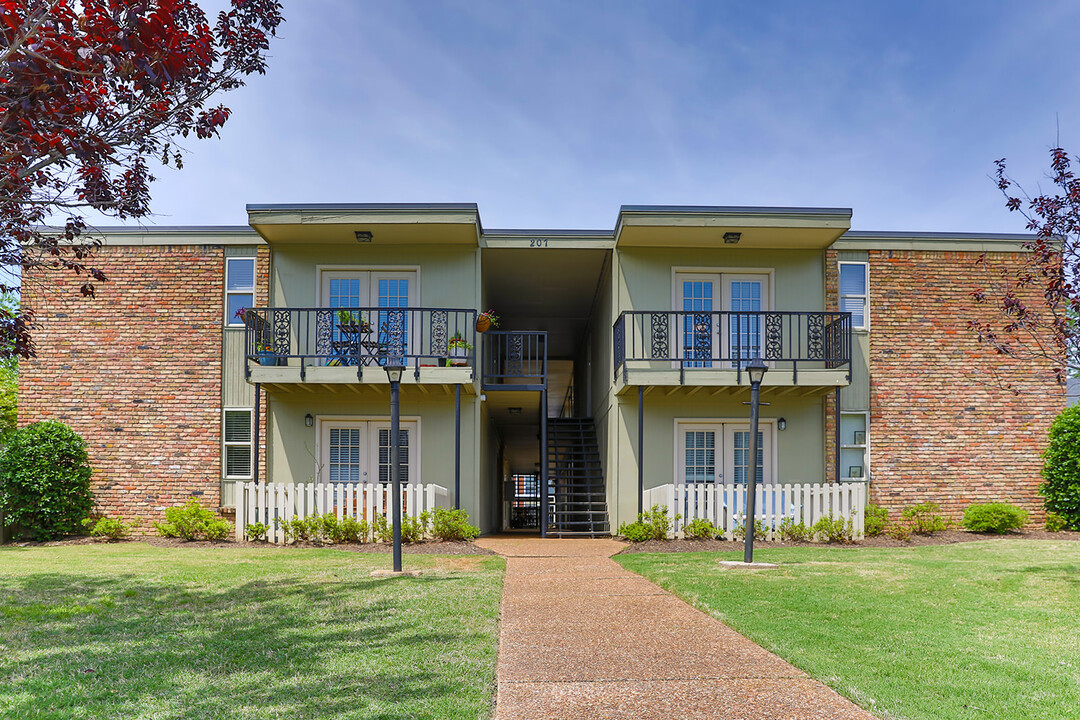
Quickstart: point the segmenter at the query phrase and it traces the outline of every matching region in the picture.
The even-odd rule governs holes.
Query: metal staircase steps
[[[591,419],[572,418],[548,419],[547,477],[550,485],[548,537],[604,537],[610,535],[604,475],[594,424]]]

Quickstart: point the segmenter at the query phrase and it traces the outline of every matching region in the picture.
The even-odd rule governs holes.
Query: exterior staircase
[[[550,487],[548,537],[604,537],[611,536],[606,501],[606,486],[593,419],[561,418],[548,420],[547,474]]]

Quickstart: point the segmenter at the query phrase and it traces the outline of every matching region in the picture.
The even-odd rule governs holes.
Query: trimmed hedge
[[[986,504],[971,504],[965,510],[962,523],[966,530],[973,532],[987,532],[1003,534],[1015,529],[1021,528],[1027,524],[1028,516],[1026,511],[1014,505],[1006,503],[990,503]]]
[[[25,426],[15,431],[0,456],[0,503],[15,537],[37,540],[50,540],[78,532],[93,505],[90,481],[92,470],[89,463],[84,440],[68,426],[58,421],[44,421]]]

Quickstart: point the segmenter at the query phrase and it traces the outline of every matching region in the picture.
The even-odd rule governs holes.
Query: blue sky
[[[155,216],[144,224],[245,224],[245,202],[477,202],[485,228],[612,228],[620,204],[822,206],[854,208],[852,228],[866,230],[1023,232],[1022,218],[1007,212],[991,178],[995,158],[1008,157],[1012,174],[1032,189],[1045,180],[1049,149],[1058,141],[1080,154],[1080,3],[1074,2],[682,2],[554,2],[285,0],[286,22],[273,46],[269,72],[222,99],[235,112],[218,141],[189,141],[184,170],[162,169],[153,190]]]

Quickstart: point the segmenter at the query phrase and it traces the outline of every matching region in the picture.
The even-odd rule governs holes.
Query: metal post
[[[750,457],[746,512],[744,523],[745,538],[744,543],[744,562],[753,563],[753,545],[756,526],[756,495],[758,464],[758,437],[760,394],[760,381],[751,380],[751,387],[750,450]]]
[[[391,381],[391,419],[390,440],[392,497],[393,509],[393,572],[402,572],[401,527],[400,455],[399,387],[400,381]]]
[[[541,496],[540,519],[540,538],[546,538],[547,532],[549,507],[548,478],[547,415],[547,390],[543,389],[540,394],[540,488]]]
[[[840,425],[841,413],[841,399],[840,397],[841,389],[838,385],[836,389],[835,406],[834,430],[835,438],[835,475],[837,484],[841,483],[841,461],[840,457],[841,439],[841,429]]]
[[[644,387],[639,385],[638,390],[638,515],[644,512],[643,504],[644,486],[644,451],[643,409]]]
[[[461,458],[461,385],[456,383],[455,388],[455,469],[454,492],[454,509],[460,509],[460,480]]]
[[[259,451],[260,437],[260,415],[261,383],[255,383],[254,427],[253,462],[253,483],[259,483],[259,463],[260,455]]]

